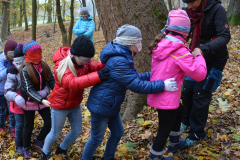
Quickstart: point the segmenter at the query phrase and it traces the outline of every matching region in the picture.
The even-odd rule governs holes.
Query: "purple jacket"
[[[181,91],[182,91],[181,87],[183,84],[185,74],[190,77],[197,81],[201,81],[205,79],[207,72],[206,63],[203,56],[199,56],[194,59],[191,53],[190,54],[190,49],[185,46],[186,41],[180,36],[176,36],[169,34],[158,43],[158,47],[152,52],[152,65],[151,72],[150,81],[155,81],[160,79],[164,81],[165,80],[171,78],[176,78],[178,90],[174,92],[165,91],[161,93],[153,94],[148,95],[147,103],[151,106],[158,109],[178,109],[180,102]]]

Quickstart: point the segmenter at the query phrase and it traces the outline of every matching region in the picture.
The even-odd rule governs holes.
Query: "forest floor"
[[[228,46],[230,57],[224,71],[224,76],[220,86],[213,94],[213,99],[210,106],[208,122],[205,129],[208,134],[208,138],[203,142],[201,142],[190,148],[179,149],[177,153],[174,154],[175,159],[198,159],[202,160],[204,159],[235,160],[240,159],[240,30],[239,32],[240,26],[235,27],[231,27],[232,38]],[[125,133],[120,142],[117,149],[115,158],[118,160],[148,160],[150,153],[149,148],[157,132],[158,122],[157,114],[156,110],[148,106],[144,106],[143,110],[130,122],[124,124]],[[60,160],[63,159],[69,159],[76,160],[80,159],[85,145],[89,138],[90,134],[90,113],[86,107],[87,98],[90,90],[90,88],[86,88],[84,94],[84,98],[82,103],[83,133],[71,146],[68,151],[68,156],[54,155],[56,148],[71,129],[68,120],[65,124],[61,135],[52,149],[52,159]],[[43,49],[43,58],[48,63],[52,70],[54,65],[52,61],[53,54],[62,44],[62,35],[57,25],[56,28],[57,32],[53,34],[53,24],[37,27],[37,40],[41,45]],[[6,132],[0,131],[0,159],[16,159],[18,160],[27,159],[20,155],[15,154],[15,146],[14,137],[11,137],[8,131],[8,120],[6,126]],[[19,43],[25,43],[31,39],[31,30],[27,31],[20,29],[11,32],[13,33],[7,39],[15,39]],[[98,61],[101,50],[106,45],[105,42],[98,42],[104,40],[104,37],[101,31],[96,31],[94,34],[94,40],[95,44],[96,54],[92,60]],[[98,147],[94,156],[94,160],[100,159],[103,155],[107,140],[110,134],[110,130],[107,129],[103,143]],[[43,125],[42,117],[37,114],[35,122],[32,140],[32,145],[35,139]],[[32,153],[36,158],[31,159],[39,159],[41,151],[33,145],[32,146]],[[48,32],[50,37],[47,37],[42,34]],[[170,156],[172,153],[165,152],[165,156]],[[182,135],[186,138],[187,132]],[[68,27],[69,27],[69,24],[64,24]],[[76,38],[73,35],[73,40]]]

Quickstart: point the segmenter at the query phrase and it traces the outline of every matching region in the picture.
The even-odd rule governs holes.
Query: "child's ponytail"
[[[58,74],[57,77],[60,83],[61,83],[62,79],[63,76],[67,68],[69,68],[72,73],[73,73],[76,78],[77,76],[77,72],[75,68],[71,59],[71,56],[69,55],[61,61],[57,70]]]
[[[160,42],[162,38],[165,38],[165,34],[163,33],[161,33],[157,35],[152,43],[150,43],[149,48],[149,53],[147,54],[152,54],[152,50],[154,50],[158,47],[158,43]]]

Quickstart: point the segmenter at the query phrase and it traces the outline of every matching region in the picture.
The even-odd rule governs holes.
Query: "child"
[[[109,69],[103,68],[105,65],[90,60],[94,57],[95,51],[92,41],[83,34],[75,39],[71,47],[60,47],[55,53],[53,57],[53,61],[55,64],[54,69],[56,85],[53,91],[50,96],[49,100],[51,103],[52,110],[51,108],[52,127],[50,132],[47,136],[45,142],[40,158],[42,160],[46,160],[50,157],[51,149],[55,142],[60,136],[67,116],[71,126],[71,130],[66,136],[61,144],[57,147],[56,154],[67,154],[67,151],[71,144],[79,137],[82,132],[82,114],[80,104],[83,98],[84,89],[105,80],[109,78]]]
[[[165,90],[169,90],[176,91],[176,82],[171,82],[171,79],[164,82],[162,80],[154,81],[150,82],[150,74],[149,72],[141,74],[138,74],[134,66],[133,59],[136,53],[140,52],[142,48],[142,44],[141,42],[142,38],[141,31],[137,27],[130,25],[126,24],[119,28],[116,35],[116,39],[112,42],[109,42],[106,47],[102,50],[100,57],[102,63],[106,63],[106,67],[110,69],[110,79],[104,82],[94,86],[91,90],[87,104],[87,106],[91,113],[91,136],[84,149],[83,154],[81,160],[91,160],[99,144],[101,144],[103,140],[106,128],[108,126],[111,132],[111,134],[108,140],[104,155],[103,160],[113,160],[118,143],[123,135],[124,131],[122,122],[120,114],[120,107],[125,97],[126,90],[129,89],[134,92],[142,94],[151,94],[163,92],[165,88]]]
[[[180,105],[179,107],[180,102],[181,86],[184,80],[185,74],[186,74],[197,81],[202,81],[205,77],[207,72],[206,65],[205,61],[202,55],[198,54],[190,54],[190,50],[184,45],[186,42],[187,37],[190,30],[190,20],[186,12],[180,9],[178,10],[174,10],[170,12],[167,23],[161,34],[157,35],[154,41],[149,48],[152,55],[152,65],[150,81],[155,81],[159,79],[165,80],[171,77],[176,79],[179,90],[175,92],[166,92],[155,94],[148,95],[148,105],[158,109],[159,127],[157,135],[150,149],[151,154],[150,159],[153,160],[171,160],[174,158],[172,157],[165,158],[161,155],[165,152],[164,146],[169,135],[169,143],[168,150],[171,152],[176,152],[178,148],[182,147],[185,143],[185,139],[179,139],[181,133],[180,128],[181,121],[183,117],[184,111],[183,107]]]
[[[10,110],[9,112],[10,106],[10,102],[5,100],[4,93],[4,86],[7,78],[7,74],[9,71],[9,67],[13,66],[12,60],[13,60],[14,53],[14,49],[17,47],[17,43],[15,40],[11,40],[11,39],[7,41],[4,48],[4,54],[3,52],[0,56],[0,130],[4,130],[5,122],[6,115],[5,114],[7,109],[9,113],[9,130],[11,135],[14,136],[15,136],[15,120],[14,115]]]
[[[25,61],[22,69],[20,73],[21,81],[21,95],[23,99],[19,99],[19,104],[23,105],[24,120],[23,143],[23,148],[24,156],[32,157],[30,151],[31,135],[33,130],[34,124],[35,111],[38,111],[42,118],[43,118],[44,124],[37,138],[36,137],[35,145],[40,148],[42,148],[44,143],[44,139],[49,132],[51,128],[50,103],[46,100],[48,92],[42,90],[46,85],[53,89],[55,84],[54,78],[48,65],[42,59],[42,49],[39,43],[33,40],[23,45],[23,52],[25,56]]]

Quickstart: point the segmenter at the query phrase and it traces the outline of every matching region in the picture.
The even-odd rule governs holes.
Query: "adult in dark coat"
[[[227,48],[227,44],[230,40],[231,37],[227,19],[226,12],[222,5],[220,0],[183,0],[188,6],[186,10],[191,20],[191,31],[189,35],[192,39],[190,46],[192,52],[200,52],[204,57],[206,61],[208,73],[205,79],[201,82],[197,82],[190,78],[186,76],[184,85],[182,93],[182,100],[184,108],[186,109],[182,127],[182,129],[186,129],[186,127],[190,126],[189,136],[188,136],[186,145],[191,146],[201,139],[204,140],[207,136],[204,130],[207,121],[209,105],[211,101],[212,97],[212,93],[216,90],[219,85],[223,75],[222,72],[224,68],[229,57]]]

